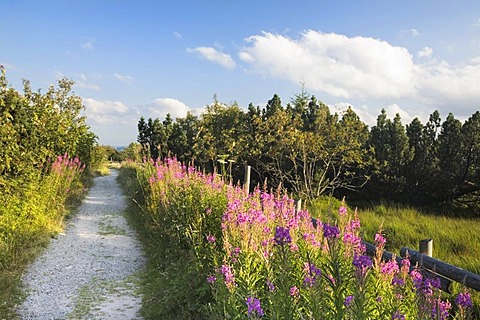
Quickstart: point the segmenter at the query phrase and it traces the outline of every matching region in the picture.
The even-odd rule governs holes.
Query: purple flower
[[[359,271],[361,275],[365,275],[366,271],[370,268],[371,268],[373,264],[371,259],[369,256],[365,255],[356,255],[355,253],[352,264],[356,267],[357,271]]]
[[[397,261],[393,259],[381,264],[381,273],[385,275],[392,275],[396,274],[399,270],[398,263],[396,262]]]
[[[290,295],[294,297],[297,297],[299,295],[299,291],[298,287],[294,286],[290,288]]]
[[[340,206],[339,211],[339,215],[342,216],[346,215],[347,213],[347,208],[344,206]]]
[[[394,277],[392,280],[392,285],[397,286],[404,286],[405,284],[405,283],[403,279],[398,277]]]
[[[289,228],[280,227],[276,227],[274,240],[277,245],[282,245],[287,244],[292,242],[292,238],[291,237]]]
[[[234,263],[238,262],[238,258],[241,251],[242,250],[238,247],[235,247],[230,254],[231,259],[232,263]]]
[[[246,301],[247,306],[248,310],[247,313],[248,313],[248,317],[263,317],[264,315],[264,313],[261,307],[261,305],[260,300],[256,298],[248,297]]]
[[[405,320],[405,316],[398,310],[392,315],[392,320]]]
[[[412,273],[411,271],[410,276],[413,282],[416,289],[420,289],[423,283],[423,277],[421,273],[419,271],[415,269],[416,270],[412,270]]]
[[[216,240],[214,236],[212,235],[207,235],[206,238],[208,242],[213,244],[213,242],[214,244]]]
[[[211,277],[210,275],[207,279],[207,283],[212,284],[217,280],[215,276],[213,274]]]
[[[221,272],[224,276],[224,281],[228,288],[235,285],[235,280],[234,275],[230,266],[226,265],[222,265],[221,270]]]
[[[375,236],[375,241],[377,246],[380,247],[384,247],[386,243],[386,239],[379,233],[378,232]]]
[[[305,286],[310,287],[312,287],[317,281],[320,278],[322,273],[321,270],[311,263],[305,263],[305,269],[306,275],[304,281]]]
[[[275,285],[274,287],[273,283],[268,280],[267,279],[266,283],[269,290],[270,291],[274,291],[275,289]]]
[[[472,308],[473,306],[470,294],[471,293],[465,292],[458,294],[455,300],[455,303],[461,308]]]
[[[449,316],[449,311],[451,307],[451,303],[447,300],[448,301],[443,301],[439,299],[438,299],[434,302],[432,310],[432,318],[435,319],[442,320],[446,320]]]
[[[324,223],[323,226],[323,234],[325,238],[330,239],[336,238],[339,236],[340,232],[338,227],[334,225],[332,226],[326,223]]]
[[[344,232],[343,241],[344,243],[351,246],[357,250],[354,251],[361,251],[361,238],[352,233],[348,232],[346,232],[345,234]]]
[[[350,295],[346,297],[344,301],[344,305],[347,307],[349,307],[351,304],[354,298],[352,295]]]

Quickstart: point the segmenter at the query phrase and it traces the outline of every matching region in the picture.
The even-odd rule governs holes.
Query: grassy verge
[[[80,178],[80,168],[67,164],[65,158],[63,163],[54,164],[51,171],[32,176],[22,181],[21,188],[12,189],[13,191],[0,195],[0,234],[0,319],[16,319],[15,308],[24,296],[21,286],[21,277],[26,268],[44,249],[48,244],[51,238],[56,236],[63,228],[64,220],[79,203],[84,194],[84,185],[89,182],[88,178],[82,182]]]
[[[165,235],[159,228],[158,224],[153,220],[151,212],[145,213],[145,205],[141,183],[137,178],[137,170],[143,170],[132,165],[122,168],[119,175],[119,180],[127,195],[134,200],[130,202],[129,214],[126,215],[129,222],[136,230],[143,247],[147,260],[145,271],[141,277],[143,301],[141,313],[145,319],[205,319],[205,311],[201,308],[212,299],[209,289],[206,283],[206,275],[199,269],[198,258],[184,243],[180,245],[175,241],[174,236]],[[194,198],[194,203],[199,203]]]
[[[211,182],[208,178],[202,192],[198,194],[194,176],[187,182],[184,175],[176,172],[172,175],[163,167],[158,167],[155,175],[151,175],[146,164],[145,168],[129,167],[121,170],[120,179],[126,190],[142,207],[138,206],[130,211],[130,220],[139,232],[149,261],[142,281],[144,300],[142,314],[146,319],[168,318],[173,319],[192,318],[201,319],[207,315],[230,316],[250,313],[245,306],[245,296],[259,298],[264,308],[273,318],[280,313],[293,314],[297,310],[307,310],[307,305],[298,306],[305,301],[292,298],[292,289],[291,284],[301,283],[304,271],[303,255],[299,256],[294,249],[284,251],[281,245],[273,246],[274,254],[273,258],[281,268],[273,268],[267,276],[261,272],[261,266],[253,260],[258,256],[248,254],[249,246],[254,242],[255,234],[261,234],[271,242],[270,227],[267,236],[265,229],[259,229],[254,233],[253,227],[244,230],[240,227],[248,214],[257,214],[259,210],[236,211],[245,209],[240,200],[244,193],[237,189],[239,199],[232,198],[228,206],[229,216],[225,216],[225,230],[223,242],[227,243],[221,252],[210,252],[218,265],[210,271],[215,273],[213,291],[214,297],[199,294],[198,290],[204,287],[206,276],[201,268],[194,269],[204,255],[193,256],[189,250],[189,241],[175,242],[178,229],[191,239],[200,240],[194,243],[200,243],[204,234],[208,242],[214,231],[219,229],[219,225],[207,225],[211,228],[203,231],[201,222],[207,222],[213,207],[216,214],[225,212],[226,207],[214,202],[216,206],[206,205],[202,199]],[[374,236],[382,225],[383,233],[387,238],[388,250],[397,252],[400,247],[406,245],[415,248],[419,240],[427,237],[438,238],[439,243],[448,242],[443,249],[434,255],[454,265],[454,261],[448,260],[448,256],[455,257],[458,253],[458,246],[469,244],[462,238],[452,238],[451,234],[442,229],[455,228],[465,228],[472,224],[475,220],[456,219],[425,215],[412,209],[385,205],[366,210],[359,211],[363,235],[366,240],[373,242]],[[386,300],[397,297],[391,295],[396,287],[385,275],[389,271],[383,271],[383,266],[378,263],[375,270],[385,274],[374,282],[358,282],[360,286],[368,284],[374,295],[358,296],[354,299],[364,299],[386,309],[378,313],[392,315],[396,307],[375,298],[379,291]],[[338,210],[341,203],[337,200],[329,198],[322,198],[309,207],[314,216],[325,222],[323,235],[330,247],[325,230],[332,229],[338,219],[342,217]],[[308,288],[304,286],[300,288],[306,298],[320,301],[319,309],[308,311],[331,315],[336,312],[346,312],[344,306],[345,295],[342,290],[335,291],[338,296],[334,302],[335,309],[322,309],[324,304],[331,307],[330,299],[332,295],[318,296],[321,292],[325,293],[324,288],[310,297]],[[330,260],[319,254],[316,258],[321,266],[332,266],[321,272],[329,272],[344,262],[344,269],[351,272],[352,261]],[[307,257],[319,252],[318,250],[308,251],[307,245],[316,245],[305,240],[305,232],[299,230],[296,234],[299,250],[307,250]],[[409,295],[411,300],[400,299],[400,308],[411,316],[416,313],[417,301]],[[195,208],[207,211],[207,216],[198,215],[199,222],[193,221],[198,229],[185,229],[184,220],[191,221],[197,212]],[[275,280],[278,288],[284,285],[277,296],[275,289],[266,288],[259,279],[262,277]],[[280,201],[288,201],[282,198],[282,200],[276,199],[274,209],[286,208],[286,204]],[[143,191],[147,186],[151,188],[148,201],[143,203]],[[265,194],[262,210],[273,204]],[[337,281],[327,282],[331,290],[336,290]],[[358,315],[376,311],[355,309]],[[340,279],[354,279],[342,274],[333,272]],[[476,236],[478,232],[474,228],[471,241],[478,242]],[[308,215],[307,224],[298,222],[299,226],[309,227],[310,219]],[[234,189],[227,189],[230,197],[235,197]],[[384,286],[379,289],[377,281],[384,279]],[[274,272],[278,270],[288,270],[287,274]],[[232,221],[231,212],[239,213]],[[154,199],[167,200],[163,202],[153,203]],[[333,254],[331,260],[343,256]],[[443,297],[451,300],[455,298],[455,295]],[[281,214],[292,213],[294,211],[289,209]],[[215,234],[212,241],[222,238]],[[207,251],[198,250],[195,252],[208,254]],[[253,248],[254,252],[259,246],[259,241]],[[215,282],[218,277],[226,282]],[[348,287],[349,292],[360,292]],[[231,286],[232,273],[235,285]],[[412,293],[411,287],[404,294]],[[359,300],[359,305],[363,307],[363,300]],[[285,285],[284,278],[291,282]],[[332,248],[337,248],[334,243],[332,239]],[[439,252],[443,252],[444,256],[439,257]],[[233,221],[229,229],[227,223]],[[270,243],[262,241],[262,246]],[[426,311],[418,306],[426,314],[431,311]],[[291,306],[284,310],[280,307]],[[175,162],[169,165],[175,168]],[[260,202],[251,202],[253,206]],[[341,222],[345,225],[345,216]],[[239,251],[231,250],[234,246]],[[407,228],[415,231],[407,232]],[[308,308],[316,308],[310,304]],[[427,232],[422,234],[419,229]],[[211,248],[217,248],[212,243]],[[474,296],[474,302],[479,301]],[[457,265],[466,267],[458,262]],[[278,226],[277,220],[273,224]],[[291,230],[287,228],[289,236]],[[149,207],[152,203],[157,205]],[[479,309],[474,309],[476,314]],[[220,257],[214,255],[220,253]],[[338,281],[339,285],[344,282]],[[263,255],[261,261],[265,260]],[[203,300],[198,297],[207,298]],[[238,234],[234,232],[238,229]]]
[[[148,225],[144,220],[142,209],[137,202],[141,200],[141,190],[136,177],[136,169],[132,166],[127,166],[121,169],[118,179],[125,193],[130,200],[128,204],[128,208],[125,216],[128,222],[136,231],[144,251],[147,258],[147,264],[144,272],[140,274],[141,284],[140,290],[143,297],[143,302],[141,311],[142,315],[145,319],[154,319],[156,315],[161,314],[163,309],[168,306],[163,305],[158,290],[162,285],[162,279],[160,261],[164,260],[158,256],[158,250],[156,247],[156,241],[151,237],[153,236]]]

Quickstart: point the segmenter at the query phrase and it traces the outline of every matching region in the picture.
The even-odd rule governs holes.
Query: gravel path
[[[49,247],[28,270],[23,279],[28,296],[23,304],[17,310],[21,319],[141,319],[139,312],[142,298],[138,292],[138,275],[145,262],[140,245],[123,215],[126,209],[126,201],[116,179],[119,171],[111,170],[111,175],[95,178],[93,187],[89,191],[74,218],[68,223],[65,232],[52,241]]]

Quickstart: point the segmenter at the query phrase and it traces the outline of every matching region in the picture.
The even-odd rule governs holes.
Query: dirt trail
[[[125,198],[116,180],[119,171],[112,170],[109,176],[95,178],[93,187],[89,191],[75,216],[68,224],[64,234],[60,234],[57,239],[53,239],[49,247],[28,270],[23,279],[28,295],[25,301],[17,310],[21,319],[142,319],[139,315],[141,297],[138,291],[138,276],[144,265],[145,261],[140,244],[136,239],[133,231],[128,225],[124,215],[127,206]]]

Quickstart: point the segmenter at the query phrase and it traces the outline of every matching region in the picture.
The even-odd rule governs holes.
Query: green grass
[[[55,195],[59,192],[50,181],[38,180],[32,180],[24,183],[22,192],[0,195],[1,206],[0,211],[0,319],[17,319],[15,308],[25,296],[22,288],[21,277],[26,268],[48,246],[50,239],[63,230],[64,220],[76,207],[80,202],[85,193],[82,184],[78,181],[72,185],[68,198],[64,199]],[[91,180],[84,180],[84,184],[89,184]]]
[[[92,312],[99,313],[101,304],[109,297],[120,295],[127,291],[132,291],[136,296],[139,292],[136,291],[138,281],[138,275],[134,274],[122,280],[99,280],[95,278],[80,288],[77,293],[74,303],[74,309],[67,315],[68,319],[88,319]],[[109,316],[101,313],[100,315],[104,317]]]
[[[114,235],[122,235],[122,236],[126,235],[126,230],[115,225],[114,226],[113,219],[114,219],[113,215],[105,215],[98,221],[99,230],[98,234],[103,236]]]
[[[480,219],[448,216],[439,214],[435,211],[431,212],[410,207],[404,205],[381,203],[357,210],[360,221],[364,240],[374,244],[374,236],[381,229],[387,240],[386,249],[387,250],[400,256],[400,248],[405,247],[418,251],[419,241],[425,239],[433,239],[433,257],[458,267],[480,275]],[[336,213],[331,210],[340,204],[339,200],[328,197],[323,197],[308,206],[312,216],[321,219],[332,219]],[[475,314],[480,314],[480,292],[473,291],[472,296]],[[461,284],[454,282],[454,292],[461,290]],[[355,209],[349,208],[350,212]]]
[[[191,251],[178,249],[179,246],[165,247],[165,239],[161,239],[157,230],[153,229],[148,217],[138,203],[141,202],[142,193],[136,177],[134,168],[127,166],[121,169],[118,178],[125,192],[131,199],[126,216],[129,223],[136,231],[146,256],[147,260],[144,272],[140,275],[141,281],[140,289],[143,299],[141,314],[145,319],[205,319],[204,310],[199,310],[197,296],[204,296],[205,277],[199,277],[196,263],[197,259]]]
[[[386,250],[399,254],[400,248],[404,246],[418,251],[419,241],[425,239],[433,239],[433,257],[475,273],[480,274],[480,230],[480,219],[457,218],[430,213],[406,206],[393,204],[381,204],[357,210],[361,222],[363,235],[365,240],[373,243],[375,233],[381,228],[383,233],[387,240]],[[324,197],[309,206],[313,216],[320,217],[331,217],[331,208],[339,204],[338,200]]]

